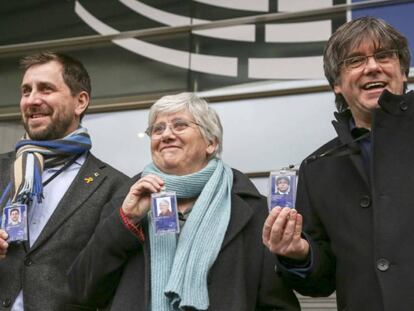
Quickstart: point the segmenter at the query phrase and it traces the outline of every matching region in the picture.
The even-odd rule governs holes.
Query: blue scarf
[[[24,138],[16,144],[16,159],[14,163],[14,169],[12,174],[12,178],[14,186],[14,192],[12,198],[12,202],[26,203],[31,202],[35,197],[40,204],[43,196],[42,175],[44,167],[52,167],[63,164],[71,158],[75,157],[84,153],[91,149],[91,142],[90,137],[85,128],[78,128],[77,130],[62,139],[56,140],[51,140],[37,141]]]
[[[182,176],[168,175],[163,173],[151,163],[143,170],[143,176],[150,174],[158,175],[165,183],[166,191],[175,191],[178,198],[197,198],[190,214],[179,236],[171,234],[156,235],[153,226],[149,227],[151,258],[151,311],[162,311],[181,310],[185,307],[190,307],[199,310],[207,310],[209,306],[207,279],[208,272],[218,256],[230,219],[231,207],[231,191],[233,183],[233,174],[231,168],[220,160],[212,159],[204,169],[193,174]]]

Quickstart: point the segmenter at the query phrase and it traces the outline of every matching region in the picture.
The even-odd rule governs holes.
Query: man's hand
[[[262,238],[264,243],[272,253],[289,258],[297,260],[305,260],[309,252],[309,244],[305,239],[301,238],[302,225],[303,219],[301,215],[294,209],[276,207],[271,210],[264,224]]]
[[[7,251],[8,247],[8,243],[6,241],[8,237],[8,235],[4,230],[0,229],[0,259],[4,259],[6,256]]]
[[[160,192],[164,184],[163,180],[157,176],[153,175],[147,175],[139,180],[133,185],[131,187],[129,192],[123,202],[122,207],[124,214],[134,222],[137,222],[143,218],[146,214],[150,208],[151,198],[151,193]]]

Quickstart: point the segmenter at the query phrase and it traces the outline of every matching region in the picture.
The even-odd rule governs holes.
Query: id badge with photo
[[[270,173],[269,182],[269,190],[268,201],[269,211],[275,207],[279,207],[284,208],[284,207],[295,208],[296,199],[297,179],[296,170],[290,169],[281,169],[283,170],[274,171]]]
[[[159,193],[155,193],[151,195],[151,212],[152,220],[156,235],[162,234],[171,233],[179,233],[180,231],[179,220],[178,215],[176,194],[177,193],[173,192],[164,191]]]
[[[6,206],[3,210],[1,228],[7,232],[8,236],[7,242],[11,243],[15,242],[19,242],[28,241],[28,233],[27,210],[27,204],[18,204],[14,203]]]

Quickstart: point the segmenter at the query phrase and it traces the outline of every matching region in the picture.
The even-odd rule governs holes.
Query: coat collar
[[[402,116],[406,115],[409,111],[413,109],[414,95],[414,91],[410,91],[405,94],[401,95],[396,95],[392,93],[387,90],[384,90],[381,95],[378,101],[381,108],[380,111],[387,114],[398,117],[398,116]]]
[[[235,169],[233,169],[233,186],[232,190],[233,194],[240,196],[246,196],[260,198],[262,197],[256,188],[246,175]]]
[[[84,203],[98,188],[106,178],[106,174],[103,168],[105,168],[106,164],[95,158],[93,155],[89,154],[86,160],[69,188],[65,193],[62,199],[39,236],[31,248],[29,252],[32,252],[42,245],[62,226],[73,213],[81,207]]]
[[[332,121],[332,123],[338,135],[338,138],[341,144],[348,145],[350,149],[357,150],[361,151],[361,149],[357,142],[355,142],[351,134],[350,128],[350,124],[352,116],[351,112],[349,109],[340,113],[336,112],[335,113],[336,120]],[[369,179],[366,171],[364,165],[363,160],[359,152],[356,154],[351,154],[350,157],[351,160],[358,172],[365,182],[368,187],[369,185]]]
[[[349,109],[342,112],[335,112],[334,115],[336,119],[336,120],[331,121],[338,135],[338,137],[341,143],[346,144],[352,144],[353,138],[351,134],[350,127],[350,122],[352,118],[352,115],[350,110]]]
[[[238,171],[233,169],[234,178],[233,179],[233,184],[231,202],[231,216],[230,220],[222,245],[221,249],[225,248],[237,235],[246,225],[253,216],[255,212],[253,207],[248,204],[245,199],[248,197],[253,198],[259,199],[259,200],[263,198],[259,193],[250,180],[245,175]]]

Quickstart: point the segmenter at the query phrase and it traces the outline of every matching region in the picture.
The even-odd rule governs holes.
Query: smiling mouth
[[[44,106],[46,107],[28,107],[28,108],[25,112],[25,117],[30,120],[33,120],[47,117],[51,116],[53,111],[52,110],[50,107]]]
[[[31,119],[35,119],[42,118],[48,116],[45,114],[32,114],[34,115],[30,115],[29,118]]]
[[[164,146],[166,147],[162,147],[161,150],[161,151],[169,149],[176,149],[179,147],[175,146]]]
[[[382,89],[383,88],[387,85],[386,84],[385,82],[368,82],[370,83],[366,83],[363,87],[364,91],[365,90]]]

